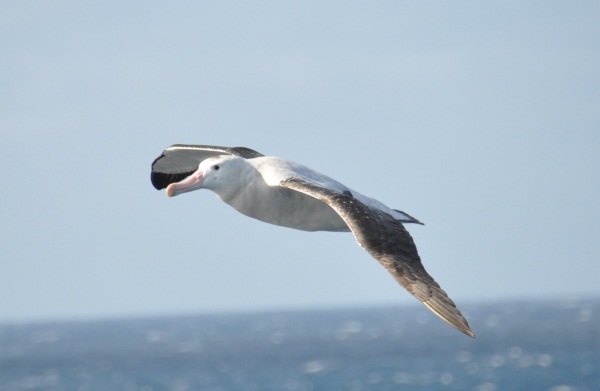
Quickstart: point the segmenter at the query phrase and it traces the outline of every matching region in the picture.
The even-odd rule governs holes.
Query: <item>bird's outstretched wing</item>
[[[184,179],[197,170],[200,163],[204,160],[210,157],[220,155],[236,155],[248,159],[263,156],[261,153],[245,147],[227,147],[200,145],[195,145],[175,144],[165,149],[152,163],[151,177],[151,181],[154,187],[158,190],[166,188],[169,184],[178,182]]]
[[[280,186],[287,188],[309,195],[326,203],[338,213],[347,224],[353,233],[358,243],[372,256],[387,269],[394,279],[440,318],[469,336],[475,337],[467,322],[455,304],[427,272],[422,264],[415,244],[411,236],[401,223],[386,213],[370,207],[353,197],[350,192],[339,193],[329,189],[299,179],[291,178],[281,182]]]

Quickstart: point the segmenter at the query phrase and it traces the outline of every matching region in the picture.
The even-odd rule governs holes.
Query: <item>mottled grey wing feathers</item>
[[[467,335],[475,337],[467,322],[454,303],[427,272],[422,264],[412,237],[401,223],[386,213],[369,207],[358,200],[350,194],[340,193],[297,179],[292,178],[281,182],[280,186],[292,189],[314,197],[326,203],[336,211],[348,225],[360,246],[384,266],[397,282],[405,288],[428,308],[442,319]]]

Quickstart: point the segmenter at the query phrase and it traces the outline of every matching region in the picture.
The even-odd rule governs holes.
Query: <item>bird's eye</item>
[[[218,165],[214,165],[213,168],[213,170],[219,170],[220,168],[220,166]]]

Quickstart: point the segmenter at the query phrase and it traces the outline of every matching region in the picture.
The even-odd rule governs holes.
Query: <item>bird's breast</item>
[[[289,189],[277,187],[264,187],[259,189],[253,188],[247,188],[242,192],[224,197],[220,196],[222,200],[243,214],[267,223],[307,231],[325,231],[348,232],[349,228],[340,216],[330,207],[325,203],[309,196]]]

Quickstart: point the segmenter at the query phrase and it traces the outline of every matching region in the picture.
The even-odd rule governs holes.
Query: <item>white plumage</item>
[[[152,164],[152,182],[156,189],[166,188],[168,197],[203,188],[215,192],[219,198],[243,214],[268,223],[308,231],[351,231],[360,245],[385,267],[396,280],[439,317],[469,336],[475,337],[467,322],[453,302],[425,270],[422,264],[413,240],[402,223],[421,223],[404,212],[393,209],[374,199],[363,195],[327,176],[297,163],[281,158],[263,155],[253,150],[242,147],[233,148],[198,145],[173,145],[165,150]]]

